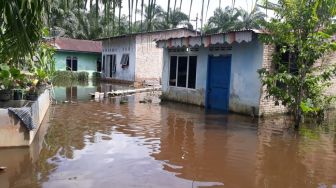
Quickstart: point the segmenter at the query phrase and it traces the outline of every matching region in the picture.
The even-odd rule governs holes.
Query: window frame
[[[199,56],[196,54],[169,54],[169,62],[168,77],[168,87],[183,88],[183,89],[196,90],[197,86],[197,76],[198,62]],[[186,82],[186,86],[184,87],[177,86],[178,84],[178,71],[179,61],[179,57],[187,57],[187,67]],[[190,56],[195,56],[196,58],[196,65],[195,82],[195,88],[189,88],[189,80]],[[171,57],[174,56],[177,58],[176,61],[176,74],[175,76],[176,80],[175,85],[170,85],[170,80],[171,62]]]
[[[66,59],[66,71],[78,71],[78,57],[76,56],[67,56]],[[76,61],[76,70],[72,70],[74,69],[74,61]],[[70,64],[70,66],[68,66],[68,65],[68,60]]]
[[[129,57],[130,57],[129,53],[126,53],[122,54],[122,59],[121,57],[120,63],[122,67],[122,68],[126,68],[129,67],[129,61],[130,61]]]
[[[117,66],[116,60],[117,62],[117,54],[107,54],[107,58],[106,58],[108,62],[108,64],[107,64],[109,68],[108,73],[108,77],[113,78],[111,77],[115,76],[116,72],[117,72],[117,68],[116,64]]]

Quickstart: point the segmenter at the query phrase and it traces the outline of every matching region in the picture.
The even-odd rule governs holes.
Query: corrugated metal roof
[[[67,51],[82,52],[97,53],[101,53],[102,51],[102,42],[100,41],[83,40],[66,38],[59,37],[52,40],[50,40],[50,43],[55,46],[56,49],[60,51]]]
[[[262,30],[250,29],[244,29],[242,30],[232,30],[227,32],[215,33],[211,34],[207,34],[200,36],[201,35],[196,36],[182,37],[170,38],[168,39],[158,40],[155,42],[165,41],[175,39],[194,38],[201,37],[207,37],[211,36],[209,37],[216,35],[223,35],[233,33],[248,32],[248,31],[251,32],[258,34],[268,33]]]
[[[253,39],[254,34],[259,34],[264,32],[257,30],[240,30],[238,31],[231,31],[229,32],[212,34],[208,35],[183,37],[166,39],[164,40],[158,40],[156,43],[158,48],[168,48],[189,47],[193,47],[200,46],[209,47],[210,45],[223,44],[231,44],[234,42],[240,43],[245,42],[251,42]]]
[[[192,32],[196,32],[197,31],[187,28],[172,28],[174,29],[161,30],[145,32],[141,32],[126,34],[117,36],[101,38],[95,40],[100,41],[110,39],[122,38],[136,36],[136,35],[145,34],[158,33],[162,32],[166,32],[180,30],[184,30]],[[197,33],[199,33],[198,30]]]

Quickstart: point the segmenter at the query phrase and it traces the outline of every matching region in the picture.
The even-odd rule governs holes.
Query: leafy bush
[[[101,74],[103,73],[100,72],[93,72],[93,77],[92,75],[93,79],[97,79],[101,78]]]
[[[89,77],[89,73],[87,72],[77,72],[77,80],[81,82],[86,81],[88,81]]]
[[[69,83],[69,84],[73,83],[82,82],[87,82],[89,78],[89,73],[85,72],[81,72],[65,71],[56,71],[52,80],[52,82],[56,85],[61,85],[65,83]]]

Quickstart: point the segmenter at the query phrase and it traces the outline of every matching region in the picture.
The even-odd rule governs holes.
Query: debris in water
[[[0,166],[0,172],[5,171],[7,168],[8,167]]]
[[[120,100],[120,104],[125,104],[129,102],[126,100]]]
[[[139,101],[139,103],[152,103],[152,99],[148,99],[144,98],[144,99]]]

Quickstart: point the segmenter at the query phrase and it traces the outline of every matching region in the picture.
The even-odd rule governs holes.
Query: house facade
[[[155,41],[168,39],[174,37],[184,37],[197,35],[194,31],[184,28],[178,28],[167,30],[143,33],[137,33],[113,37],[101,39],[102,41],[102,71],[104,79],[110,80],[142,83],[148,80],[150,81],[161,82],[162,70],[163,49],[157,48]]]
[[[93,72],[101,72],[101,57],[102,45],[100,41],[80,40],[76,39],[64,38],[59,37],[50,41],[52,45],[56,48],[56,52],[54,56],[56,62],[55,66],[56,70],[65,71],[81,71],[88,72],[91,77]]]
[[[206,108],[245,114],[250,114],[262,116],[280,112],[284,112],[287,110],[282,106],[276,106],[273,100],[265,98],[265,88],[262,87],[257,70],[264,68],[271,68],[272,53],[274,52],[274,47],[263,44],[258,38],[259,31],[249,30],[241,31],[204,36],[184,37],[158,41],[157,46],[163,49],[163,64],[162,85],[163,99],[172,100],[206,107]]]

